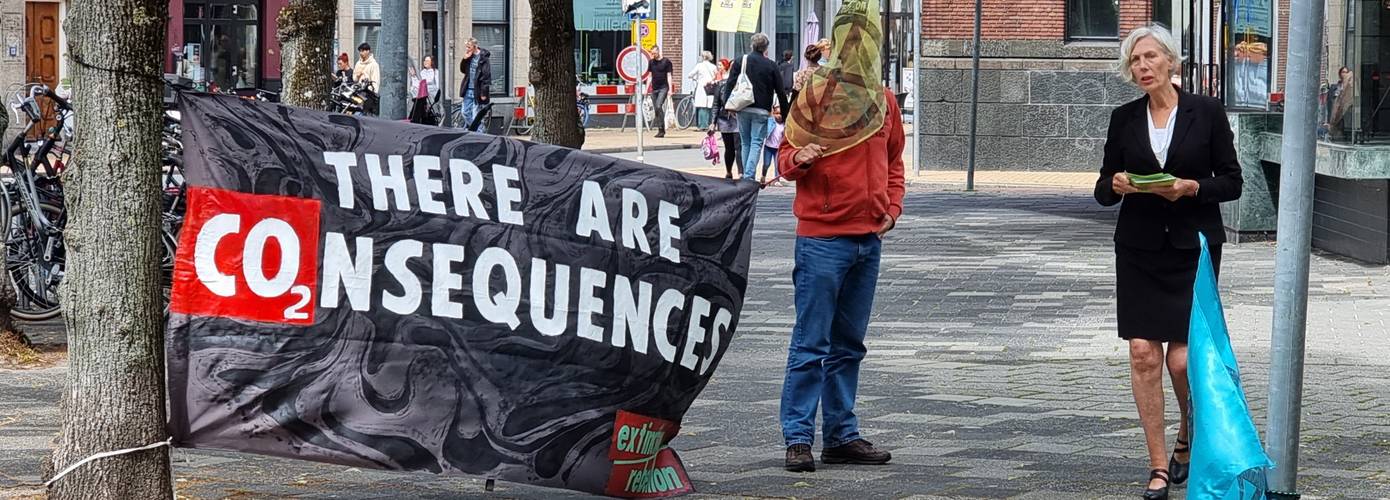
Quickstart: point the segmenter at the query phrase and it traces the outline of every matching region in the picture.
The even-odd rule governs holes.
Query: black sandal
[[[1185,483],[1189,476],[1190,462],[1190,456],[1188,462],[1178,462],[1176,455],[1179,453],[1190,453],[1191,449],[1188,442],[1182,439],[1178,439],[1175,443],[1175,447],[1168,466],[1171,471],[1171,483],[1178,485]]]
[[[1160,479],[1164,480],[1164,486],[1160,489],[1152,489],[1146,488],[1142,498],[1146,500],[1167,500],[1169,496],[1170,481],[1168,471],[1165,469],[1151,469],[1149,480]]]

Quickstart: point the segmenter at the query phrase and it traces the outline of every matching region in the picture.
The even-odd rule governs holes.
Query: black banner
[[[177,253],[167,350],[171,432],[178,446],[225,449],[375,468],[469,474],[617,496],[660,496],[691,491],[689,480],[668,444],[689,406],[712,376],[736,329],[746,287],[756,183],[700,177],[560,147],[384,120],[356,118],[223,96],[181,95],[189,200]]]

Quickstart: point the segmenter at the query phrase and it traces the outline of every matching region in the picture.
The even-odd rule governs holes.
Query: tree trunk
[[[25,339],[24,335],[19,330],[10,314],[16,303],[16,292],[7,275],[0,273],[0,334],[11,332],[21,339]],[[0,112],[0,136],[9,137],[5,133],[8,126],[8,113]],[[0,238],[0,259],[7,255],[7,249],[4,242],[6,238]],[[8,231],[8,221],[0,221],[4,226],[0,231]]]
[[[281,96],[283,102],[290,105],[323,110],[328,109],[330,93],[334,84],[333,71],[336,55],[332,51],[337,10],[337,0],[293,0],[280,11],[278,21],[278,37],[281,47],[284,86]]]
[[[166,439],[162,309],[160,298],[160,207],[159,188],[162,106],[162,68],[168,6],[167,0],[83,0],[68,11],[67,25],[77,126],[74,163],[64,174],[66,208],[70,218],[65,232],[67,273],[60,290],[69,345],[70,367],[62,412],[63,426],[51,461],[55,472],[94,454],[157,443]],[[167,446],[90,461],[60,479],[49,492],[54,499],[170,499],[173,495]]]
[[[547,0],[529,0],[533,14],[531,35],[530,56],[533,63],[530,68],[529,77],[536,93],[535,124],[532,137],[533,141],[580,149],[584,141],[584,130],[580,126],[576,103],[576,80],[575,69],[572,59],[575,31],[573,17],[573,3],[569,1]],[[541,61],[552,61],[552,64],[535,64]]]

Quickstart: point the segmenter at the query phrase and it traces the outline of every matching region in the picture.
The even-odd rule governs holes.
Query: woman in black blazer
[[[1143,90],[1147,95],[1113,110],[1094,198],[1104,206],[1121,205],[1115,232],[1117,311],[1119,336],[1129,342],[1132,387],[1150,457],[1150,479],[1144,499],[1167,499],[1169,485],[1185,482],[1190,459],[1187,366],[1187,340],[1195,276],[1200,254],[1199,232],[1207,239],[1214,269],[1219,269],[1220,249],[1226,238],[1218,204],[1239,198],[1243,182],[1224,106],[1216,99],[1185,93],[1170,83],[1180,64],[1172,34],[1160,26],[1134,29],[1121,46],[1120,75]],[[1183,417],[1172,457],[1167,457],[1164,430],[1164,399],[1162,373],[1166,363]],[[1171,186],[1141,190],[1130,183],[1129,175],[1155,174],[1165,172],[1180,179]]]

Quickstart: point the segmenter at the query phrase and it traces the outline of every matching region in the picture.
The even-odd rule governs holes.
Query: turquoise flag
[[[1266,498],[1266,470],[1275,466],[1264,451],[1252,420],[1242,386],[1236,360],[1230,342],[1206,238],[1201,236],[1202,251],[1194,286],[1194,296],[1189,335],[1188,372],[1193,413],[1191,467],[1187,498],[1198,500],[1215,499],[1245,500]]]

